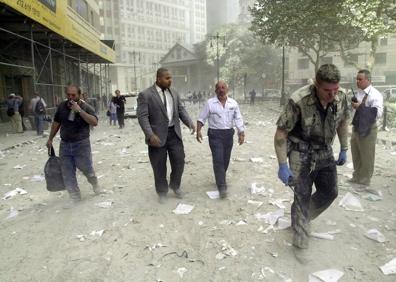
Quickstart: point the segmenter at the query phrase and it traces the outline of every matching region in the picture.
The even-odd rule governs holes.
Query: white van
[[[125,107],[124,118],[136,118],[137,116],[137,96],[139,96],[135,93],[127,93],[129,94],[125,94],[124,96],[126,100]]]
[[[390,101],[395,101],[396,99],[396,88],[391,88],[384,90],[384,91],[383,95],[385,100]]]

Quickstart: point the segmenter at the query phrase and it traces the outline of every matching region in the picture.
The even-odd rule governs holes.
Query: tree
[[[396,32],[396,1],[392,0],[372,0],[368,1],[352,0],[344,0],[343,3],[342,15],[340,15],[341,24],[348,26],[355,30],[358,30],[359,35],[357,43],[365,42],[369,42],[370,46],[367,61],[365,62],[365,66],[360,66],[351,59],[351,53],[345,50],[343,41],[339,41],[340,50],[340,54],[344,61],[358,68],[365,68],[372,70],[375,63],[375,56],[380,39]]]
[[[317,1],[311,0],[285,0],[281,1],[263,0],[258,0],[251,10],[253,18],[251,29],[264,43],[296,47],[307,57],[317,70],[323,58],[330,52],[339,51],[344,61],[360,67],[353,63],[350,50],[358,46],[361,42],[366,41],[371,43],[368,62],[366,64],[369,69],[373,68],[375,55],[379,38],[395,32],[394,22],[395,18],[395,0],[372,0],[368,1],[352,0]]]
[[[262,42],[254,37],[252,32],[250,32],[247,25],[241,24],[230,24],[222,27],[215,31],[221,36],[225,36],[225,41],[219,40],[220,72],[221,78],[229,82],[231,90],[243,85],[244,79],[246,75],[250,87],[256,87],[263,84],[262,74],[266,74],[266,80],[279,84],[280,70],[280,59],[279,52],[271,47],[263,45]],[[207,57],[207,61],[209,65],[216,67],[217,52],[217,48],[215,40],[209,38],[206,43]]]

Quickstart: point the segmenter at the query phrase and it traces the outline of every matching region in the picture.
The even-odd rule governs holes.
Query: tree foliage
[[[243,85],[243,81],[246,74],[247,80],[249,87],[256,87],[263,84],[262,74],[265,74],[267,81],[278,81],[280,70],[280,59],[278,51],[268,46],[264,46],[261,41],[255,38],[249,30],[247,25],[239,24],[230,24],[219,28],[216,32],[220,37],[218,44],[219,48],[220,68],[220,78],[229,82],[232,89]],[[215,38],[208,38],[206,43],[207,57],[208,64],[216,68],[217,58],[217,43]],[[223,40],[222,36],[225,36],[225,40]]]
[[[251,29],[257,37],[265,43],[295,47],[307,56],[316,69],[320,66],[320,60],[332,51],[340,51],[342,58],[350,61],[348,50],[358,46],[362,41],[368,41],[372,43],[370,52],[372,61],[367,63],[370,68],[374,64],[373,60],[376,49],[374,42],[378,43],[379,38],[394,32],[395,2],[394,0],[372,0],[368,1],[354,0],[341,0],[325,1],[303,0],[258,0],[251,11],[253,17]]]

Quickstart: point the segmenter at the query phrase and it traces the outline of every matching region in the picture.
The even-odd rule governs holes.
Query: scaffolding
[[[73,84],[79,85],[88,97],[97,99],[103,107],[111,94],[109,67],[110,62],[53,32],[47,28],[16,12],[4,5],[0,4],[0,99],[4,101],[11,92],[23,97],[25,102],[23,107],[27,108],[30,100],[36,91],[45,100],[50,108],[54,108],[64,99],[64,89],[66,85]],[[113,49],[114,41],[104,42]]]

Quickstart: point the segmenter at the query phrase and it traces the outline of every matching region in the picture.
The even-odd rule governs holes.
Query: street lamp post
[[[282,77],[281,94],[280,105],[282,106],[286,103],[285,90],[285,48],[286,47],[282,46]]]
[[[135,92],[137,92],[137,81],[136,64],[136,58],[138,55],[139,59],[139,63],[140,61],[140,52],[133,51],[131,54],[132,54],[133,58],[133,62],[134,76]]]
[[[213,47],[213,42],[211,41],[215,40],[216,42],[216,56],[217,74],[217,83],[220,79],[220,65],[219,58],[220,60],[219,47],[219,40],[223,40],[223,47],[225,47],[225,41],[226,37],[224,36],[220,36],[219,33],[215,33],[217,34],[213,36],[209,36],[210,40],[211,40],[210,45],[210,47]]]

